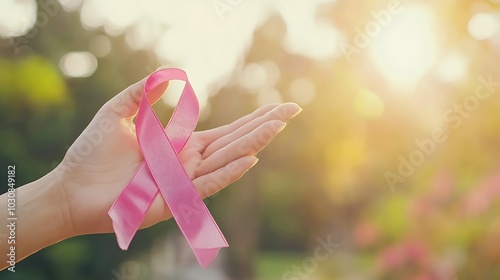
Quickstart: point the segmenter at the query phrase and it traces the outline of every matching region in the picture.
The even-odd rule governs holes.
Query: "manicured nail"
[[[281,122],[281,125],[277,128],[276,133],[277,134],[279,133],[286,127],[287,123],[283,122]]]
[[[286,103],[288,112],[286,113],[291,114],[290,118],[292,118],[298,115],[302,110],[302,108],[295,103],[289,102],[291,103]]]
[[[293,118],[302,112],[303,109],[302,108],[298,106],[298,108],[297,112],[293,114],[290,118]]]
[[[250,167],[249,169],[256,165],[258,163],[259,159],[256,157],[254,157],[253,162]]]

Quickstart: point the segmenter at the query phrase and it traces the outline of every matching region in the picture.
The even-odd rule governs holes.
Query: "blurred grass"
[[[301,265],[303,259],[308,256],[304,254],[294,253],[272,252],[261,252],[258,256],[256,262],[256,280],[269,280],[282,279],[283,274],[287,271],[291,269],[293,265]]]

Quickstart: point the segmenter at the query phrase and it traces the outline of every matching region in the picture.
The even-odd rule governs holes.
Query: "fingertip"
[[[283,130],[286,126],[286,122],[279,120],[271,120],[273,121],[269,121],[269,125],[275,132],[277,134]]]
[[[280,132],[286,127],[287,123],[285,122],[281,122],[281,123],[278,128],[277,131],[278,134]]]
[[[275,116],[279,119],[283,121],[286,121],[298,115],[302,110],[302,108],[295,103],[291,102],[289,102],[283,104],[277,108],[275,112]]]
[[[298,110],[290,117],[293,118],[295,117],[302,112],[304,110],[299,106],[297,104]]]
[[[242,175],[247,171],[249,170],[257,164],[259,160],[257,157],[253,156],[246,156],[244,157],[239,159],[238,161],[234,162],[236,164],[240,166],[243,170]]]
[[[250,157],[251,163],[251,164],[249,168],[249,169],[253,167],[258,163],[259,159],[257,157],[253,156]]]
[[[290,114],[291,115],[290,118],[292,118],[298,115],[303,109],[297,104],[292,102],[287,102],[289,103],[284,103],[287,105],[288,109],[288,111]]]

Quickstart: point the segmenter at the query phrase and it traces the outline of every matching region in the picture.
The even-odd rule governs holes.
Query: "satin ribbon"
[[[126,250],[158,193],[162,195],[179,227],[192,249],[198,261],[202,267],[207,267],[216,256],[220,248],[228,246],[227,242],[202,200],[197,193],[192,182],[183,167],[178,155],[188,140],[195,128],[199,118],[199,107],[197,98],[185,72],[179,69],[171,68],[156,71],[152,74],[147,79],[136,119],[136,134],[144,159],[142,163],[128,184],[117,198],[108,213],[111,218],[120,249]],[[180,80],[185,81],[185,86],[170,121],[164,130],[147,98],[147,94],[157,87],[171,80]]]

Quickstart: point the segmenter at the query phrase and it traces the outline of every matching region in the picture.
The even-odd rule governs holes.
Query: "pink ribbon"
[[[202,200],[197,193],[178,156],[194,130],[198,121],[199,113],[199,106],[197,98],[188,80],[186,73],[179,69],[172,68],[159,70],[150,75],[147,79],[136,119],[136,134],[145,161],[140,166],[128,184],[117,198],[108,213],[111,218],[120,249],[126,250],[158,193],[162,195],[179,227],[192,249],[198,261],[202,267],[207,267],[216,256],[220,248],[228,246],[227,242]],[[171,80],[181,80],[186,82],[175,110],[164,131],[146,96],[158,86],[166,83]]]

